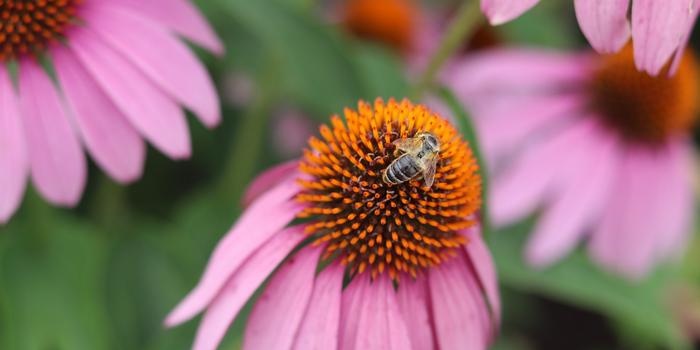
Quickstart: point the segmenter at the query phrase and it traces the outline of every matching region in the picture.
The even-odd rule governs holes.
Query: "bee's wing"
[[[434,180],[438,158],[437,154],[435,154],[425,159],[424,158],[424,163],[425,169],[423,173],[424,183],[425,181],[425,187],[430,188],[434,182]]]
[[[392,142],[398,150],[408,153],[416,151],[421,149],[422,142],[420,138],[401,138]]]

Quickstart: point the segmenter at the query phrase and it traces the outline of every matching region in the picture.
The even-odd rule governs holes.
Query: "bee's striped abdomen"
[[[407,181],[415,177],[420,173],[420,169],[411,156],[404,154],[395,160],[388,166],[384,172],[383,177],[384,182],[390,184],[399,184]]]

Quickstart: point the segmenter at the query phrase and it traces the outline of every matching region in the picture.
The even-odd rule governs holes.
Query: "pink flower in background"
[[[100,167],[116,181],[126,184],[140,177],[146,153],[144,139],[173,159],[187,158],[191,152],[189,134],[183,107],[193,111],[206,126],[213,127],[220,121],[219,104],[215,89],[204,67],[178,36],[182,36],[216,53],[223,53],[221,43],[195,8],[187,0],[109,0],[13,1],[0,2],[0,15],[4,22],[0,29],[0,223],[7,221],[19,206],[29,175],[39,192],[47,201],[60,206],[73,206],[79,201],[85,185],[87,169],[83,146]],[[55,72],[55,81],[37,60],[47,56]]]
[[[306,144],[307,140],[313,135],[316,128],[316,123],[308,116],[301,111],[291,106],[280,106],[273,116],[272,125],[272,145],[278,154],[286,158],[300,156],[302,150]]]
[[[497,333],[500,311],[500,302],[494,268],[487,248],[481,240],[477,212],[481,203],[481,183],[475,159],[469,147],[450,124],[422,106],[377,100],[374,106],[361,102],[357,111],[345,109],[345,121],[336,116],[332,118],[331,127],[321,126],[321,139],[313,137],[302,159],[278,166],[262,174],[248,189],[243,202],[250,204],[229,233],[219,242],[198,285],[166,318],[166,325],[175,326],[204,311],[193,347],[197,350],[215,349],[238,314],[256,290],[269,278],[262,294],[255,304],[245,330],[242,349],[485,349]],[[395,157],[393,140],[414,136],[419,131],[431,132],[441,144],[434,185],[425,189],[422,178],[390,186],[382,180],[383,171]],[[300,223],[290,225],[296,217]]]
[[[675,71],[687,43],[700,9],[698,2],[694,0],[574,0],[575,9],[580,28],[593,47],[600,53],[617,53],[627,42],[631,34],[634,44],[634,57],[637,68],[656,76],[671,57],[675,56],[671,74]],[[519,16],[539,2],[538,0],[481,0],[481,8],[493,25],[505,23]],[[631,17],[628,21],[628,11],[631,2]]]
[[[652,77],[634,68],[632,48],[628,46],[619,53],[608,57],[589,54],[568,54],[522,49],[510,49],[478,54],[456,65],[448,83],[471,112],[479,129],[484,151],[494,176],[490,194],[491,214],[496,225],[503,226],[522,220],[541,210],[525,252],[527,261],[534,266],[548,265],[562,258],[581,241],[586,241],[591,257],[602,265],[632,278],[642,277],[658,262],[679,253],[691,229],[694,204],[692,190],[692,149],[689,130],[698,114],[696,60],[687,52],[679,62],[679,73],[671,77]]]

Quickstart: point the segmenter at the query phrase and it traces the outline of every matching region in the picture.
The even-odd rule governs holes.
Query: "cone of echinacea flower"
[[[677,75],[652,77],[635,69],[632,49],[628,46],[619,53],[607,57],[591,53],[560,53],[522,49],[505,49],[476,55],[455,65],[448,83],[473,115],[494,180],[489,203],[494,223],[503,226],[525,219],[536,212],[540,213],[525,251],[527,261],[536,266],[548,265],[562,258],[580,242],[584,242],[592,258],[601,265],[631,278],[642,278],[658,263],[680,253],[692,228],[694,205],[692,184],[693,152],[689,133],[698,113],[698,75],[696,58],[688,51],[682,56]]]
[[[302,159],[278,166],[261,175],[248,189],[245,200],[249,205],[237,222],[218,244],[198,285],[165,319],[168,326],[180,324],[200,313],[204,313],[194,344],[195,350],[216,349],[231,323],[259,286],[269,279],[247,322],[243,343],[245,349],[485,349],[497,331],[500,309],[496,278],[490,255],[480,236],[478,211],[481,203],[481,183],[476,162],[469,146],[449,123],[423,106],[404,102],[378,100],[372,105],[360,102],[357,110],[345,109],[345,120],[334,115],[329,126],[321,126],[321,138],[312,137]],[[412,170],[404,166],[384,178],[385,170],[394,162],[412,155],[426,161],[435,156],[434,182],[428,186],[430,174],[418,173],[411,179]]]
[[[593,47],[601,53],[611,53],[620,51],[631,36],[634,42],[634,55],[637,68],[653,75],[658,74],[670,58],[674,57],[670,74],[675,72],[687,43],[700,10],[700,2],[693,0],[574,0],[575,12],[581,30]],[[537,4],[539,0],[481,0],[481,8],[493,25],[500,24],[516,18]]]
[[[103,170],[116,181],[127,184],[141,176],[145,155],[145,139],[169,157],[178,159],[190,156],[190,140],[183,107],[193,111],[205,125],[213,128],[220,120],[218,97],[204,66],[177,36],[182,36],[216,53],[223,52],[221,44],[204,19],[187,0],[45,0],[0,0],[0,223],[6,222],[19,207],[29,176],[43,198],[56,205],[73,206],[79,201],[86,181],[87,169],[83,147]],[[52,66],[55,79],[45,69],[47,61]]]

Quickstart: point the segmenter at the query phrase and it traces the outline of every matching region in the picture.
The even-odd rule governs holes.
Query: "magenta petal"
[[[343,294],[341,317],[341,337],[339,349],[365,350],[363,349],[396,350],[411,349],[409,337],[407,328],[399,309],[391,279],[386,275],[382,275],[370,283],[368,273],[364,273],[353,280],[348,288],[354,284],[356,289]]]
[[[622,48],[628,40],[630,34],[627,16],[629,0],[574,0],[575,8],[578,21],[582,31],[590,43],[598,52],[605,53],[611,53],[616,52]]]
[[[337,348],[338,344],[339,323],[340,317],[342,285],[344,274],[344,267],[336,264],[332,264],[324,269],[316,278],[313,292],[296,336],[293,349],[300,350],[332,350]]]
[[[90,27],[112,46],[126,57],[159,87],[195,113],[206,126],[213,127],[219,123],[221,118],[218,99],[214,86],[205,68],[188,48],[180,41],[156,24],[130,11],[107,4],[93,6],[83,9],[88,12],[85,17],[90,21]]]
[[[696,9],[692,8],[690,0],[667,0],[663,1],[653,0],[634,0],[632,6],[632,33],[633,37],[635,62],[638,69],[654,75],[658,74],[670,57],[680,46],[690,30],[696,15]]]
[[[433,321],[438,345],[440,349],[464,349],[475,350],[486,349],[489,335],[484,333],[483,314],[484,300],[480,297],[475,299],[471,291],[472,287],[467,279],[470,273],[463,258],[454,258],[431,269],[429,273],[429,286],[432,303]]]
[[[7,222],[19,206],[25,190],[29,167],[27,148],[18,99],[8,73],[4,66],[0,66],[0,224]]]
[[[617,145],[612,136],[607,135],[607,130],[600,129],[600,134],[591,138],[585,147],[586,153],[578,162],[579,169],[566,187],[562,189],[537,222],[534,232],[528,243],[526,250],[526,256],[529,263],[535,266],[544,266],[550,264],[566,255],[584,235],[588,226],[598,219],[609,199],[619,160]]]
[[[187,0],[150,0],[146,1],[142,0],[100,0],[104,3],[113,3],[142,15],[144,15],[182,36],[207,49],[217,54],[223,54],[224,50],[223,44],[209,25],[206,20],[194,6]]]
[[[669,70],[669,75],[673,75],[677,70],[681,62],[683,56],[686,49],[696,23],[698,16],[700,13],[700,5],[697,1],[693,3],[694,5],[692,19],[689,23],[688,28],[685,32],[684,36],[680,40],[681,43],[675,53],[671,66]]]
[[[140,177],[142,173],[146,150],[145,144],[137,132],[97,85],[89,74],[78,62],[74,55],[67,49],[63,47],[56,47],[51,50],[56,71],[68,105],[73,113],[77,125],[80,130],[88,150],[97,163],[114,179],[123,183],[134,181]]]
[[[207,309],[203,317],[194,342],[193,348],[197,350],[215,349],[221,341],[231,323],[239,312],[255,291],[294,248],[305,238],[302,227],[290,227],[279,232],[261,247],[231,276],[226,284]]]
[[[190,138],[187,124],[184,113],[170,98],[166,96],[128,62],[112,49],[105,45],[101,38],[83,28],[75,28],[71,34],[71,47],[76,55],[102,88],[135,127],[158,149],[172,158],[180,159],[189,157],[191,152]]]
[[[469,240],[465,248],[468,261],[470,262],[480,286],[484,290],[488,303],[490,307],[493,321],[492,323],[494,332],[499,327],[501,316],[501,302],[496,269],[489,249],[486,245],[483,239],[479,228],[475,228],[464,232],[467,236]]]
[[[169,326],[174,326],[191,318],[205,308],[219,292],[229,278],[241,265],[253,253],[294,218],[299,210],[299,204],[289,201],[290,197],[297,193],[299,189],[293,181],[287,181],[280,184],[263,195],[250,206],[242,215],[234,226],[220,241],[215,249],[197,286],[168,316],[165,322]]]
[[[295,160],[277,165],[265,171],[256,177],[253,181],[247,188],[243,196],[243,205],[246,207],[266,191],[270,188],[275,186],[282,181],[289,177],[298,175],[297,170],[299,164],[299,160]]]
[[[20,65],[19,84],[21,107],[29,150],[32,178],[40,193],[51,203],[64,206],[73,206],[79,201],[85,185],[87,172],[86,161],[77,136],[71,125],[61,100],[50,78],[36,62],[29,60],[23,60]]]
[[[432,329],[432,322],[430,312],[430,302],[427,283],[425,276],[419,276],[416,280],[408,276],[404,276],[399,285],[397,293],[397,299],[400,311],[407,327],[409,336],[413,349],[420,350],[428,350],[435,349],[434,337]]]
[[[322,249],[305,247],[287,261],[274,275],[265,290],[256,302],[246,326],[242,349],[253,349],[286,350],[291,348],[313,291],[315,275]]]
[[[481,9],[488,18],[492,25],[499,25],[514,19],[518,17],[537,4],[540,0],[481,0]]]

